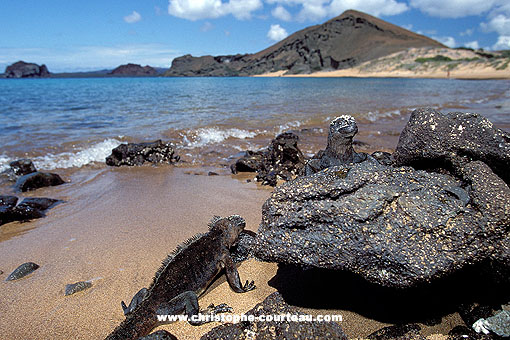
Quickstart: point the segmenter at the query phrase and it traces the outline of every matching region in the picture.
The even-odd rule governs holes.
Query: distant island
[[[19,61],[6,67],[4,75],[0,74],[0,78],[84,78],[115,77],[155,77],[160,76],[168,69],[164,68],[155,68],[148,65],[142,67],[141,65],[129,63],[127,64],[121,65],[112,70],[105,69],[96,71],[82,72],[56,73],[50,73],[45,65],[40,65],[33,63],[28,63],[23,61]]]
[[[20,61],[8,66],[5,71],[4,78],[46,78],[51,76],[51,75],[47,68],[44,64],[40,66],[34,63],[27,63],[23,61]]]
[[[174,59],[170,68],[158,68],[130,63],[119,66],[112,70],[66,73],[50,73],[45,65],[40,65],[19,61],[7,67],[5,74],[0,77],[13,78],[45,78],[126,77],[223,77],[227,76],[306,77],[372,77],[451,78],[485,79],[510,78],[510,50],[502,51],[493,51],[475,50],[468,48],[449,48],[434,40],[361,12],[349,10],[321,25],[308,27],[261,51],[253,54],[244,54],[194,57],[188,54]]]
[[[118,76],[158,76],[158,71],[154,68],[148,65],[142,67],[142,65],[129,63],[124,65],[119,66],[109,73],[109,75]]]

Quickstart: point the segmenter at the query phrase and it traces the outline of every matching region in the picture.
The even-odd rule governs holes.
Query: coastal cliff
[[[409,31],[369,15],[357,11],[349,10],[323,24],[309,27],[295,33],[274,45],[264,50],[254,54],[239,54],[235,55],[195,57],[187,55],[174,59],[171,68],[163,75],[168,76],[248,76],[280,71],[290,74],[306,74],[319,71],[328,71],[351,68],[362,63],[413,47],[445,47],[438,42],[424,36]]]

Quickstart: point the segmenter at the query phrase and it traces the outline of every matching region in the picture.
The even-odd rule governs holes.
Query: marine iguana
[[[164,260],[162,265],[156,273],[153,281],[147,290],[143,289],[133,298],[128,308],[123,301],[121,304],[127,317],[105,340],[123,339],[121,340],[135,339],[147,335],[154,328],[161,324],[157,319],[158,314],[176,315],[184,312],[189,318],[200,313],[205,314],[212,314],[231,311],[231,308],[224,304],[216,306],[210,306],[204,311],[199,311],[198,296],[202,294],[224,268],[229,286],[236,292],[241,293],[253,290],[255,286],[253,280],[242,285],[238,272],[232,259],[229,249],[237,243],[241,232],[245,226],[245,220],[236,214],[225,218],[214,217],[209,226],[209,231],[204,234],[198,234],[181,245]],[[188,321],[194,325],[199,325],[205,322],[198,322]]]

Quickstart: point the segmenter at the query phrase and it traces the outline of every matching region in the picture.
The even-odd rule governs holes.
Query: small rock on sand
[[[88,281],[82,281],[71,284],[67,284],[65,288],[65,296],[71,295],[76,293],[87,289],[92,287],[92,283]]]
[[[36,264],[32,262],[28,262],[23,264],[18,267],[7,277],[5,281],[12,281],[17,280],[24,277],[28,275],[39,268],[39,265]]]

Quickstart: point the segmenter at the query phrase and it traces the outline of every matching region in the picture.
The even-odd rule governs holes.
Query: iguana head
[[[214,217],[210,224],[210,230],[217,230],[221,231],[225,241],[225,245],[229,248],[236,244],[238,241],[240,233],[243,231],[246,225],[244,218],[238,215],[233,215],[224,218]]]

